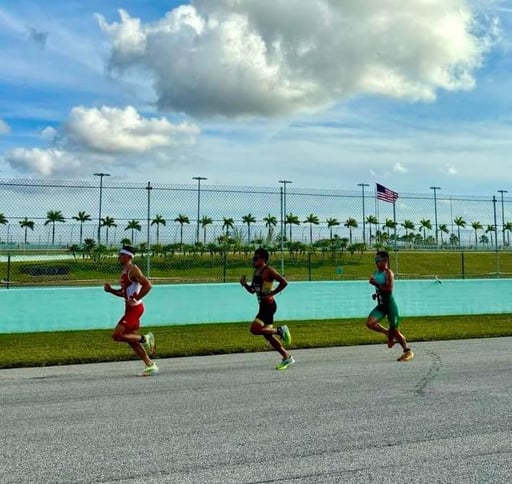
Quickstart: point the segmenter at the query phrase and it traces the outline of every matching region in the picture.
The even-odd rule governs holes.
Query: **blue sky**
[[[0,176],[21,177],[87,179],[100,169],[119,179],[191,184],[192,176],[206,176],[210,184],[272,186],[285,177],[299,187],[357,190],[357,183],[381,183],[400,192],[428,192],[431,185],[441,186],[444,193],[486,195],[507,188],[512,194],[512,176],[508,160],[512,151],[511,66],[512,1],[442,0],[402,2],[398,0],[328,1],[277,0],[269,3],[254,0],[180,1],[0,1]]]

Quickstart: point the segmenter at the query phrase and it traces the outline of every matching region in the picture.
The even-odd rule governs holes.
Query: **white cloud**
[[[8,124],[0,118],[0,135],[2,134],[6,134],[10,132],[10,128]]]
[[[178,147],[192,145],[200,131],[196,125],[186,122],[174,124],[163,118],[144,118],[131,106],[122,109],[103,106],[99,108],[87,108],[80,106],[73,109],[68,120],[58,129],[47,127],[42,132],[42,138],[54,143],[51,148],[15,148],[6,153],[5,160],[12,168],[20,172],[48,176],[68,176],[81,177],[84,172],[88,173],[97,168],[108,166],[113,169],[132,169],[144,171],[147,167],[157,164],[162,167],[174,162],[173,154]]]
[[[395,163],[393,167],[393,171],[397,173],[406,173],[408,172],[407,168],[404,167],[402,163],[398,162],[396,163]]]
[[[105,107],[89,109],[81,106],[73,109],[69,120],[65,123],[64,130],[68,139],[73,143],[94,151],[105,153],[142,153],[156,148],[171,147],[180,143],[189,143],[200,133],[196,125],[186,122],[176,125],[170,123],[166,118],[143,118],[133,107],[129,106],[124,109]]]
[[[216,2],[197,0],[191,4],[174,9],[157,22],[146,24],[120,10],[120,22],[109,23],[101,16],[97,16],[100,26],[111,38],[111,68],[126,73],[130,68],[143,69],[152,75],[160,109],[202,116],[271,116],[314,111],[356,95],[369,94],[413,101],[430,101],[435,99],[437,90],[467,90],[474,86],[474,74],[482,62],[494,25],[479,26],[468,0],[411,0],[404,2],[397,0],[314,0],[275,0],[272,5],[256,0],[220,0]]]
[[[20,148],[16,148],[7,153],[6,158],[9,164],[22,173],[36,173],[40,175],[49,176],[56,174],[68,175],[75,174],[79,171],[83,161],[75,154],[57,149],[42,149],[36,148],[30,149]]]

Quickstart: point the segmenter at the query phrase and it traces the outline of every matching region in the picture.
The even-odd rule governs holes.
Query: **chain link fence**
[[[104,172],[87,181],[16,179],[0,179],[0,270],[3,286],[53,284],[90,284],[112,278],[118,273],[117,252],[124,243],[137,247],[137,263],[157,282],[233,282],[250,269],[250,259],[254,248],[264,246],[272,253],[271,263],[291,280],[365,279],[373,270],[373,254],[376,248],[386,248],[392,252],[391,261],[397,277],[508,277],[512,272],[510,233],[512,229],[511,199],[502,191],[488,197],[444,195],[439,187],[427,194],[400,193],[395,204],[378,201],[370,186],[361,184],[361,190],[327,190],[295,188],[289,180],[282,180],[273,187],[262,188],[207,185],[207,179],[197,177],[191,185],[165,185],[155,182],[131,183],[113,180]]]

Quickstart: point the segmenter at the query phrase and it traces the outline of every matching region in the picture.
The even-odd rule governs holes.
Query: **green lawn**
[[[512,277],[512,251],[500,251],[497,256],[494,251],[480,252],[470,251],[462,253],[455,251],[410,251],[404,250],[391,254],[391,266],[398,278],[430,278],[437,274],[440,278],[472,278],[495,277],[498,268],[501,277]],[[251,274],[251,254],[237,254],[229,253],[225,259],[220,254],[175,255],[171,257],[151,257],[150,276],[156,283],[229,282],[237,281],[242,273]],[[115,255],[97,262],[87,259],[71,259],[67,261],[48,261],[20,262],[13,256],[10,268],[9,279],[15,285],[57,285],[95,284],[118,277],[119,267]],[[339,253],[320,253],[284,254],[284,275],[291,281],[314,280],[343,280],[366,279],[374,270],[374,251],[367,251],[361,254]],[[31,274],[41,266],[52,267],[67,266],[69,273],[56,276]],[[281,254],[277,252],[272,255],[270,264],[281,271]],[[0,276],[4,281],[8,279],[7,262],[1,262],[0,267]],[[135,261],[147,273],[147,260],[138,256]]]
[[[125,345],[112,342],[109,330],[1,335],[0,368],[124,360],[133,358],[129,348]],[[391,255],[391,264],[398,278],[430,278],[437,274],[440,278],[480,277],[495,277],[498,262],[501,277],[512,276],[512,252],[505,251],[497,253],[490,252],[401,251]],[[269,349],[262,338],[251,336],[248,331],[248,323],[178,326],[151,328],[158,339],[158,357],[169,357],[237,352],[262,351]],[[157,283],[209,282],[238,281],[241,274],[251,274],[250,254],[229,254],[224,261],[220,255],[180,255],[166,259],[152,258],[150,277]],[[67,285],[89,285],[118,280],[119,268],[116,257],[97,263],[86,259],[47,262],[12,262],[10,269],[10,280],[20,284],[39,286],[52,284]],[[402,328],[409,341],[512,336],[512,324],[509,315],[487,316],[410,318],[404,321]],[[297,254],[292,257],[285,253],[284,273],[290,282],[310,279],[315,280],[348,280],[367,279],[374,270],[374,251],[368,251],[362,254]],[[382,337],[364,328],[364,320],[290,321],[294,339],[293,348],[303,348],[382,343]],[[70,265],[69,275],[61,276],[35,276],[20,271],[22,266],[45,265],[56,266],[62,264]],[[280,253],[275,253],[270,263],[280,270]],[[0,275],[6,280],[7,263],[0,263]],[[139,258],[135,261],[146,271],[146,260]]]
[[[94,362],[118,361],[134,359],[128,345],[112,342],[110,330],[64,332],[0,335],[1,350],[0,355],[0,368],[57,365]],[[158,357],[164,358],[184,356],[263,351],[269,350],[264,338],[250,335],[248,323],[176,326],[145,328],[154,332],[157,339]],[[508,315],[485,315],[466,317],[436,317],[408,318],[401,324],[401,329],[410,342],[508,336],[512,336],[512,317]],[[366,329],[364,319],[350,320],[293,321],[288,323],[293,335],[292,349],[385,343],[383,337]]]

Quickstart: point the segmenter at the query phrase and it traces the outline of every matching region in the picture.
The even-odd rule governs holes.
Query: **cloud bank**
[[[112,169],[121,168],[126,169],[135,168],[139,169],[151,163],[150,158],[158,155],[159,160],[166,157],[161,154],[177,147],[194,143],[200,131],[196,125],[186,122],[174,124],[164,118],[144,118],[133,107],[129,106],[123,109],[104,106],[97,108],[87,108],[79,106],[72,110],[68,119],[57,129],[50,127],[45,128],[41,134],[42,139],[52,142],[53,146],[49,148],[15,148],[6,153],[5,160],[11,167],[19,171],[39,174],[46,176],[82,176],[84,172],[89,173],[97,167],[108,165]]]
[[[200,117],[221,116],[232,117],[279,116],[316,111],[352,97],[362,95],[379,95],[406,101],[434,101],[438,90],[454,91],[472,89],[475,83],[474,75],[492,41],[492,20],[487,28],[480,26],[468,0],[358,0],[274,0],[271,6],[259,0],[198,0],[170,11],[158,21],[146,24],[120,9],[120,21],[109,23],[102,15],[97,15],[98,23],[111,40],[110,68],[122,75],[134,70],[143,71],[151,75],[159,109],[163,111],[181,112]]]

